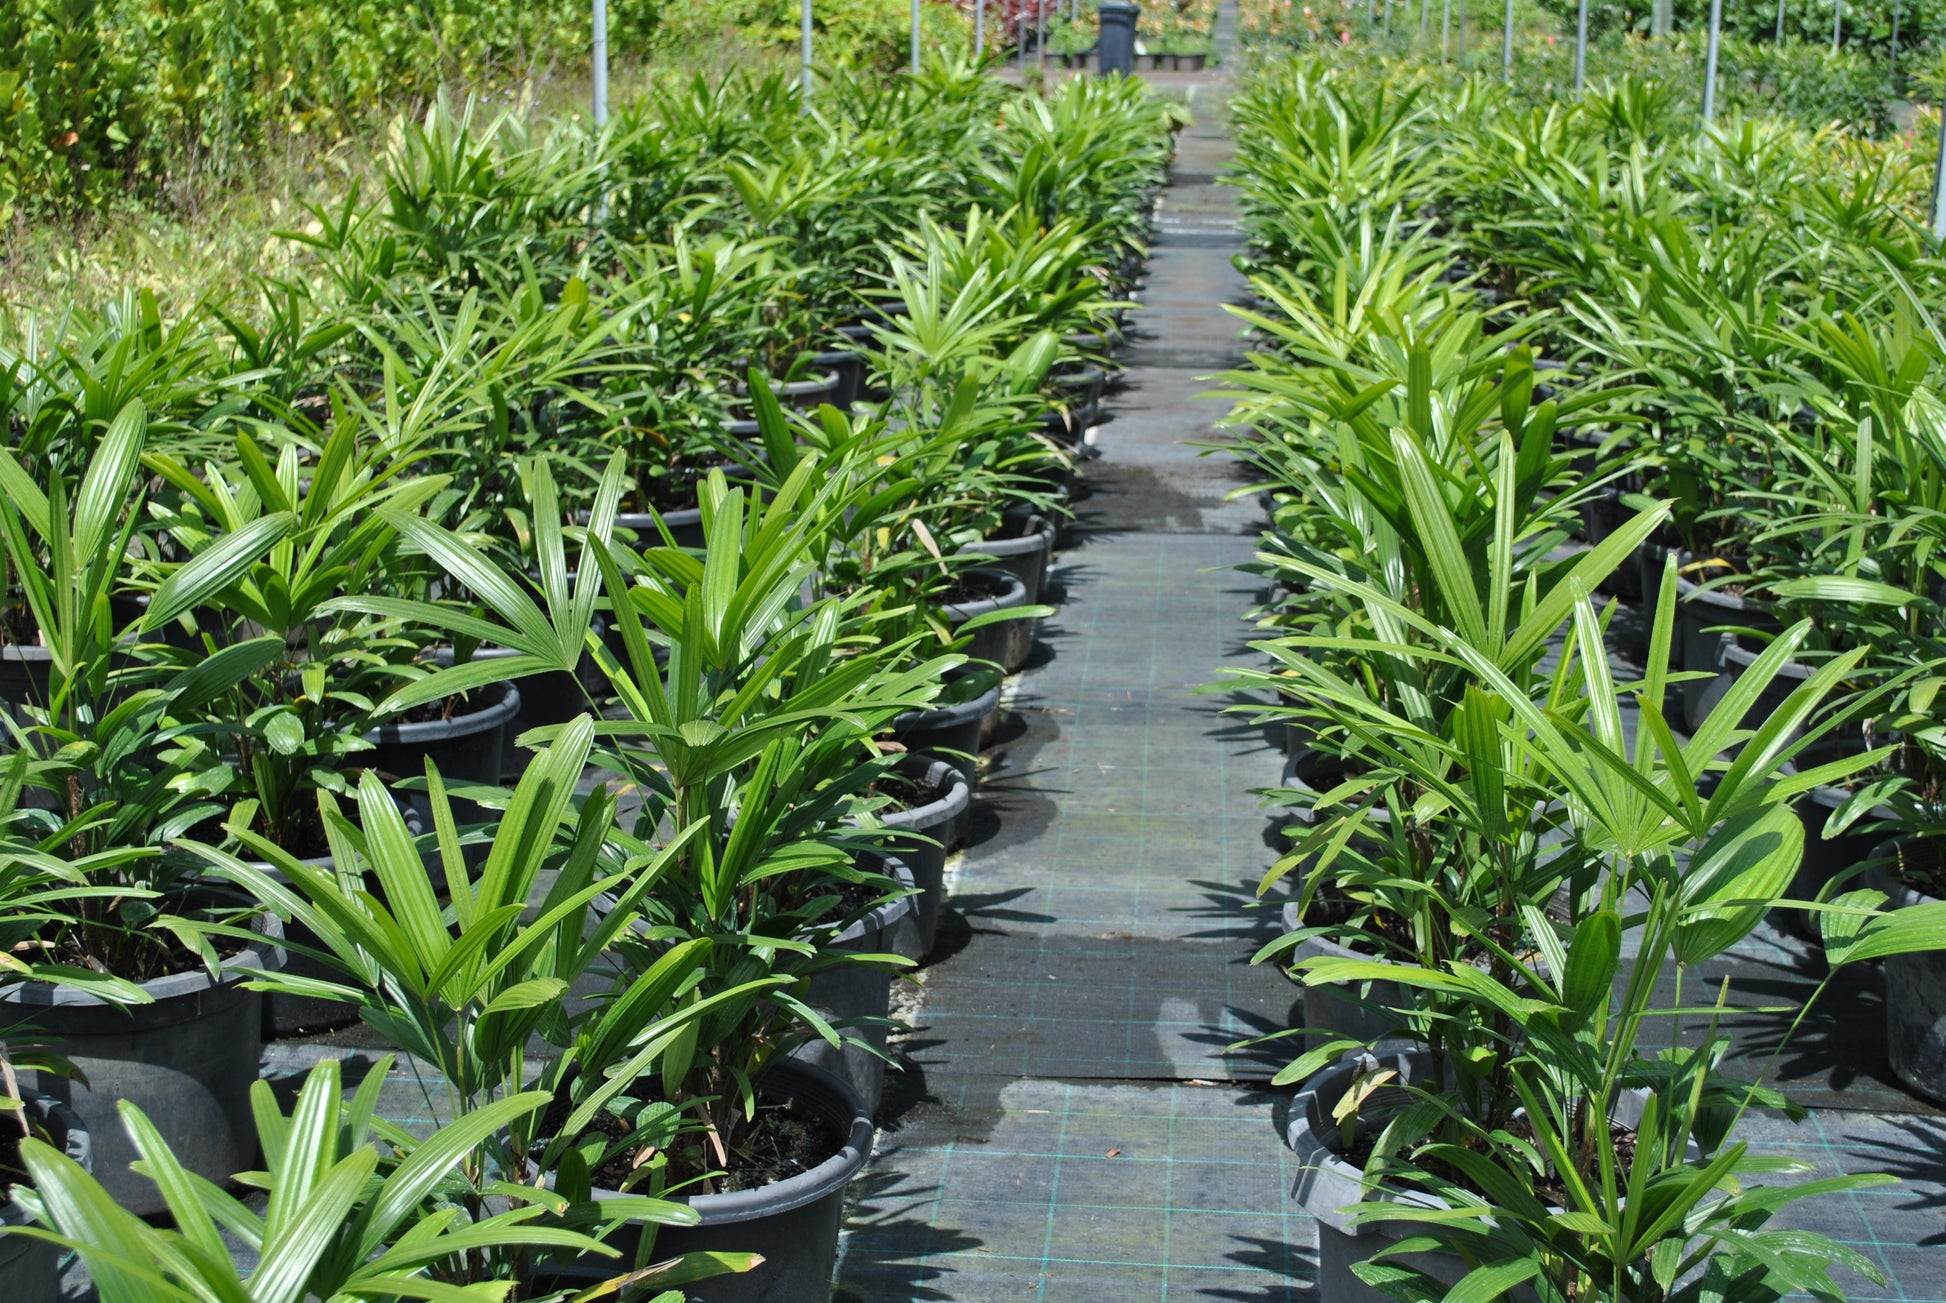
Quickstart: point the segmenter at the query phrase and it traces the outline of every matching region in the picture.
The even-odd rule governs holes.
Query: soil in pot
[[[1946,1102],[1946,953],[1936,951],[1890,956],[1883,960],[1888,1058],[1893,1072],[1908,1088],[1935,1102]],[[1900,837],[1880,844],[1873,852],[1874,866],[1866,872],[1866,883],[1888,893],[1887,908],[1908,908],[1946,899],[1946,857],[1939,842]]]
[[[254,924],[266,939],[223,960],[217,980],[199,968],[142,982],[153,1002],[134,1006],[113,1005],[72,989],[28,986],[0,995],[0,1034],[24,1024],[51,1041],[77,1068],[87,1083],[45,1078],[34,1084],[74,1111],[93,1138],[98,1180],[119,1205],[143,1217],[167,1210],[153,1183],[127,1169],[138,1157],[117,1116],[116,1103],[128,1099],[144,1111],[187,1169],[220,1185],[257,1163],[256,1131],[249,1102],[249,1087],[257,1079],[261,1044],[262,996],[240,986],[255,973],[282,963],[281,925],[267,914]]]
[[[796,1136],[836,1138],[831,1155],[814,1162],[815,1151],[798,1148],[784,1162],[802,1168],[793,1174],[730,1191],[682,1197],[702,1218],[696,1226],[658,1228],[652,1257],[661,1260],[691,1252],[749,1252],[763,1255],[765,1262],[750,1273],[715,1278],[683,1287],[691,1303],[829,1303],[846,1187],[870,1153],[873,1129],[869,1111],[849,1085],[809,1065],[788,1058],[775,1063],[763,1080],[761,1091],[771,1101],[789,1101],[788,1126]],[[566,1265],[562,1275],[577,1281],[605,1279],[615,1274],[607,1259]],[[632,1261],[639,1231],[631,1224],[609,1237],[608,1243]],[[615,1197],[597,1185],[596,1199]]]
[[[63,1250],[53,1244],[19,1235],[0,1235],[0,1278],[7,1286],[9,1303],[59,1303],[62,1297],[61,1268]],[[35,1137],[55,1148],[86,1171],[93,1171],[92,1136],[78,1114],[53,1096],[37,1090],[22,1090],[23,1112]],[[0,1121],[0,1188],[25,1182],[26,1174],[18,1159],[21,1134],[15,1115]],[[0,1228],[10,1229],[36,1224],[23,1206],[10,1198],[0,1205]]]

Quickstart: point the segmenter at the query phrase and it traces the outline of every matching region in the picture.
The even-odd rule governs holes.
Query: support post
[[[1786,8],[1785,0],[1778,0],[1774,42],[1778,44],[1782,43],[1784,36],[1784,31]]]
[[[1720,41],[1722,0],[1711,0],[1706,53],[1706,64],[1702,100],[1702,117],[1706,127],[1712,122],[1714,117]]]
[[[1843,0],[1836,0],[1834,11],[1834,22],[1832,44],[1832,49],[1835,54],[1840,50],[1842,37]]]
[[[608,65],[607,0],[593,0],[591,54],[592,70],[592,110],[594,122],[598,129],[608,121]]]
[[[801,7],[800,56],[801,61],[800,82],[802,96],[808,103],[813,87],[813,0],[802,0]]]
[[[1573,69],[1573,90],[1578,95],[1583,89],[1584,84],[1588,31],[1588,0],[1579,0],[1577,19],[1577,33]]]
[[[1038,60],[1042,74],[1046,73],[1048,60],[1047,41],[1047,9],[1046,0],[1038,0],[1037,11],[1036,44]]]
[[[1502,56],[1502,82],[1511,85],[1513,66],[1514,36],[1514,0],[1505,0],[1503,23]]]
[[[1452,0],[1443,0],[1442,13],[1441,52],[1441,61],[1442,65],[1449,63],[1452,22]]]
[[[921,59],[921,0],[912,0],[911,13],[910,54],[910,71],[915,75],[920,71]]]
[[[987,0],[975,0],[974,58],[976,62],[980,61],[984,54],[984,39],[985,13]],[[805,0],[808,11],[809,0]]]
[[[1936,245],[1946,241],[1946,182],[1946,148],[1946,128],[1940,131],[1940,145],[1935,167],[1935,177],[1931,207],[1931,230]]]

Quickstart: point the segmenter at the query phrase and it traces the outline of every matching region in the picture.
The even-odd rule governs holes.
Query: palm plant
[[[471,1188],[466,1162],[497,1131],[547,1108],[546,1091],[521,1092],[461,1116],[420,1139],[376,1119],[379,1095],[393,1061],[386,1055],[347,1099],[336,1061],[321,1062],[308,1073],[289,1116],[278,1106],[267,1083],[254,1083],[251,1094],[267,1170],[239,1176],[268,1195],[261,1211],[184,1169],[142,1110],[124,1101],[120,1112],[148,1175],[168,1202],[170,1226],[157,1227],[121,1209],[82,1167],[44,1143],[26,1140],[21,1155],[33,1187],[22,1195],[45,1226],[12,1229],[12,1233],[47,1239],[79,1255],[104,1303],[225,1298],[263,1303],[304,1298],[362,1298],[482,1300],[636,1297],[709,1274],[708,1265],[747,1270],[749,1261],[704,1264],[678,1261],[618,1274],[598,1289],[521,1291],[509,1277],[449,1283],[450,1265],[488,1252],[579,1253],[615,1258],[616,1252],[594,1239],[548,1224],[546,1201],[533,1199],[485,1216],[458,1220],[448,1202],[455,1191]],[[224,1237],[227,1232],[256,1258],[250,1269],[238,1266]],[[654,1303],[680,1303],[680,1291],[658,1292]]]

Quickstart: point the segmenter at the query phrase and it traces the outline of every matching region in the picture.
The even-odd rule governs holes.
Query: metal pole
[[[1775,34],[1774,41],[1780,45],[1784,37],[1785,11],[1785,0],[1778,0]]]
[[[980,61],[983,57],[984,51],[984,23],[986,4],[986,0],[976,0],[975,13],[974,57],[976,62]],[[805,0],[807,11],[811,0]]]
[[[1588,0],[1579,0],[1577,22],[1577,36],[1575,49],[1573,87],[1576,94],[1580,93],[1584,86],[1588,22]]]
[[[1836,53],[1840,50],[1841,44],[1843,8],[1843,0],[1836,0],[1834,11],[1834,23],[1832,45],[1833,52]]]
[[[1393,6],[1393,0],[1383,0],[1382,35],[1389,41],[1391,26],[1391,14]]]
[[[1015,34],[1017,45],[1017,67],[1020,73],[1024,76],[1026,64],[1026,41],[1025,43],[1027,16],[1024,8],[1016,15]]]
[[[1514,0],[1506,0],[1503,21],[1502,62],[1503,83],[1511,84],[1513,67],[1514,35]]]
[[[1722,0],[1711,0],[1707,46],[1705,77],[1702,96],[1702,117],[1706,126],[1712,122],[1714,117],[1720,36]]]
[[[813,0],[802,0],[801,11],[801,67],[800,82],[802,95],[807,101],[812,93],[813,81],[812,65],[813,61]]]
[[[598,128],[608,121],[608,65],[607,0],[593,0],[591,53],[592,59],[592,107],[594,123]]]
[[[1443,0],[1442,14],[1441,59],[1442,66],[1449,62],[1452,24],[1452,0]]]
[[[1037,56],[1041,71],[1044,76],[1047,68],[1047,7],[1046,0],[1038,0],[1037,9]]]
[[[1430,6],[1431,0],[1421,0],[1420,32],[1423,37],[1429,30],[1430,24]]]
[[[1946,183],[1946,138],[1946,127],[1940,131],[1940,145],[1935,168],[1935,180],[1932,199],[1932,233],[1936,243],[1946,241]]]

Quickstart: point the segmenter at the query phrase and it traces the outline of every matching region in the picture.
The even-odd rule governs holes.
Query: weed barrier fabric
[[[1160,1298],[1295,1303],[1308,1301],[1314,1234],[1289,1197],[1299,1165],[1281,1141],[1274,1097],[1235,1088],[956,1077],[929,1089],[881,1133],[878,1156],[857,1187],[834,1299],[839,1303],[924,1299],[1126,1303]]]

